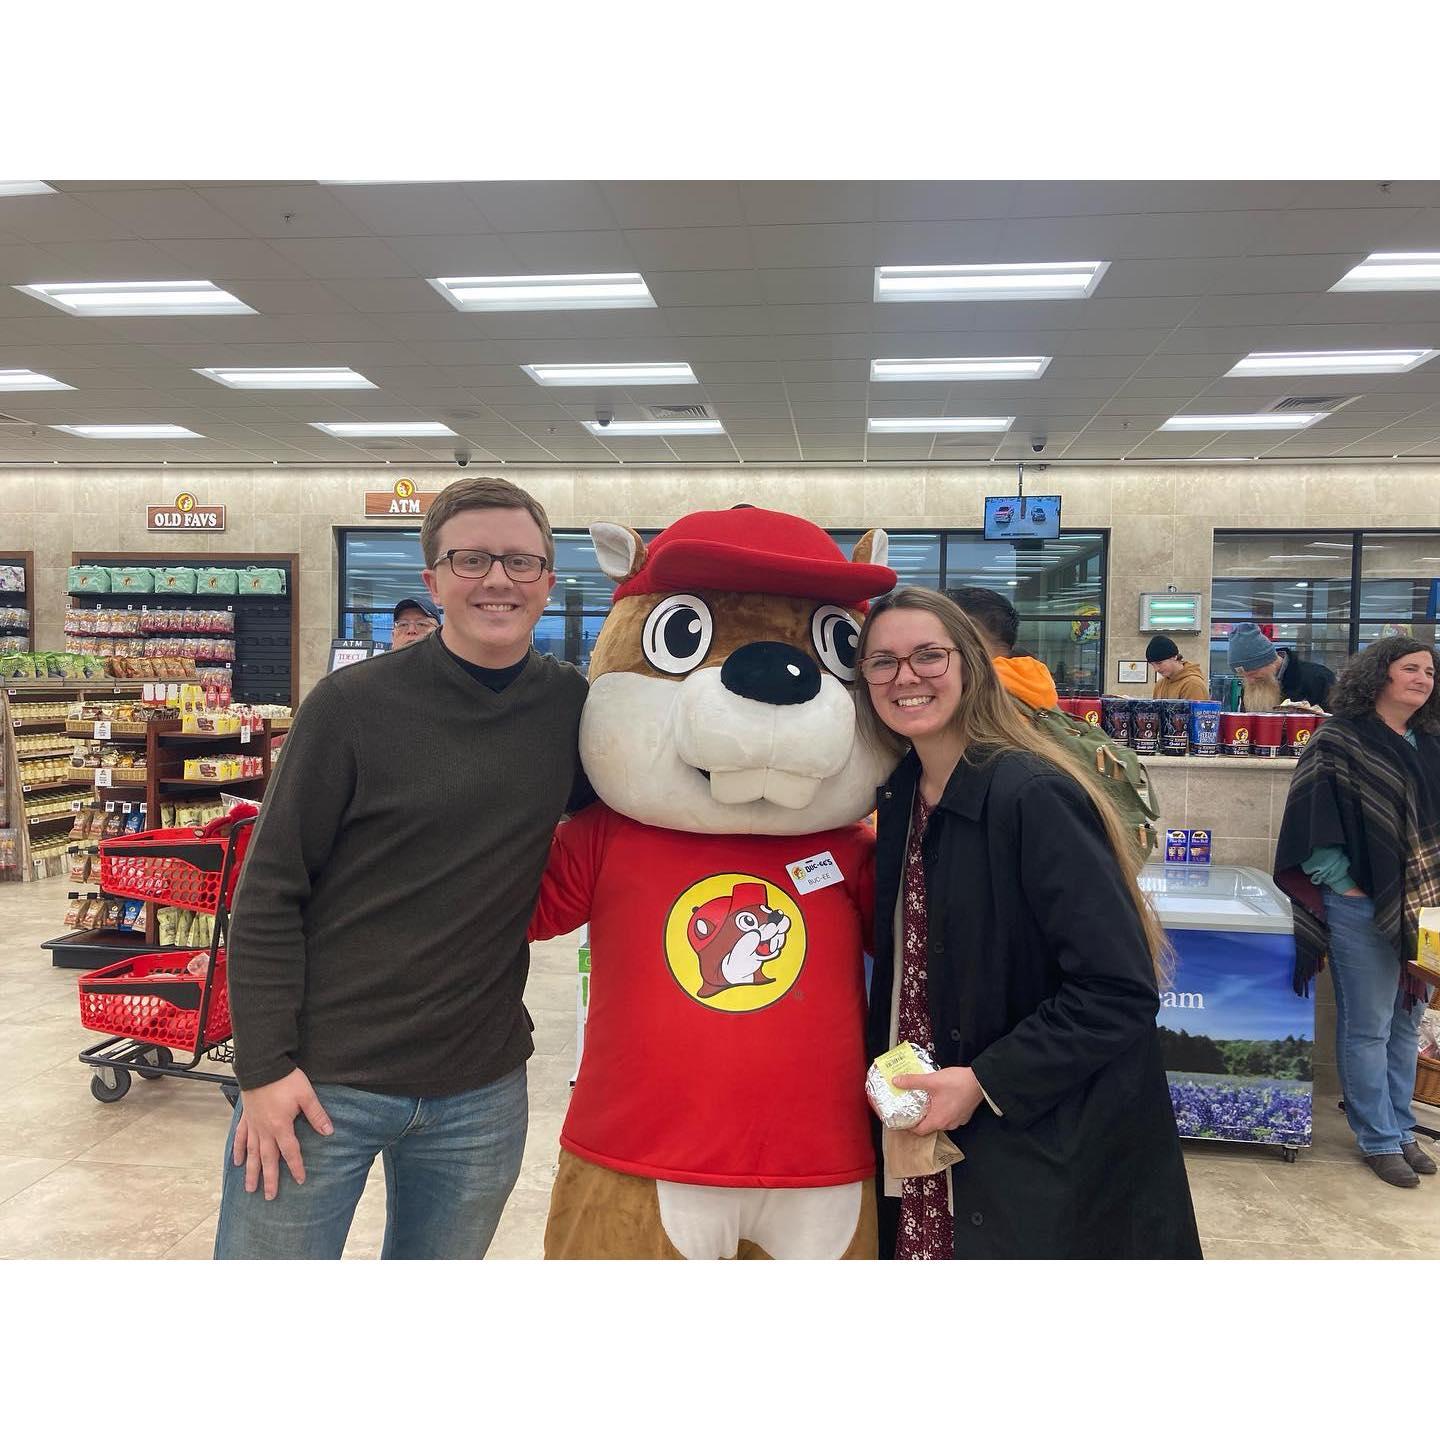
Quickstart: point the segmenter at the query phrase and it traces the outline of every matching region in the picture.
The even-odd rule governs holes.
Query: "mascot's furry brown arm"
[[[866,600],[894,588],[884,531],[869,531],[848,561],[822,529],[796,516],[747,507],[684,516],[647,547],[633,531],[606,524],[591,529],[603,569],[620,584],[593,653],[580,741],[585,768],[601,801],[558,828],[531,933],[541,939],[591,924],[592,987],[583,1058],[565,1125],[545,1244],[550,1258],[842,1258],[874,1255],[873,1155],[863,1087],[863,954],[873,915],[873,833],[861,823],[890,764],[858,739],[853,694],[858,630]]]

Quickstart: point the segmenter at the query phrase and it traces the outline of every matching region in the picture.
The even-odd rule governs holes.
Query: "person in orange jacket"
[[[982,587],[967,586],[948,589],[944,592],[980,630],[997,677],[1012,696],[1037,709],[1053,709],[1057,707],[1058,693],[1053,678],[1044,663],[1033,657],[1014,654],[1019,624],[1018,612],[1007,598],[995,591]]]
[[[1184,660],[1173,640],[1163,635],[1155,635],[1146,648],[1146,658],[1159,677],[1153,686],[1152,699],[1179,699],[1193,701],[1207,701],[1210,697],[1207,677],[1197,664]]]

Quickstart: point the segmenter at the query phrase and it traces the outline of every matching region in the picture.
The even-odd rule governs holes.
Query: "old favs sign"
[[[440,492],[418,492],[413,480],[402,478],[396,482],[392,490],[384,492],[365,492],[365,512],[366,517],[423,516]]]
[[[171,507],[147,506],[147,530],[153,532],[169,532],[187,530],[214,532],[225,531],[225,506],[199,506],[195,496],[188,492],[182,492]]]

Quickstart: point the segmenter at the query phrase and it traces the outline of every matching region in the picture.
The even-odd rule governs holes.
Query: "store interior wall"
[[[300,691],[303,696],[324,671],[337,613],[335,526],[363,525],[365,492],[387,490],[404,474],[427,492],[462,477],[454,466],[216,469],[151,466],[132,469],[46,467],[0,469],[0,549],[35,551],[35,634],[40,648],[63,648],[66,569],[75,550],[298,552],[300,556]],[[1144,658],[1145,638],[1138,633],[1139,594],[1168,586],[1201,593],[1207,630],[1215,528],[1294,529],[1440,525],[1440,466],[1413,464],[1313,464],[1300,465],[1064,466],[1026,468],[1026,493],[1060,493],[1065,528],[1110,528],[1106,626],[1107,691],[1143,695],[1149,687],[1116,684],[1117,661]],[[980,528],[984,496],[1014,493],[1014,467],[684,467],[599,470],[497,468],[542,500],[555,527],[578,528],[600,519],[656,528],[691,510],[748,503],[799,513],[830,528]],[[226,531],[162,536],[146,533],[146,506],[171,504],[181,489],[195,493],[199,504],[226,506]]]

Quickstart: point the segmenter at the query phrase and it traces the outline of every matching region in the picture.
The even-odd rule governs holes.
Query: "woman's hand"
[[[981,1085],[969,1067],[946,1067],[932,1073],[895,1076],[892,1082],[898,1090],[924,1089],[930,1095],[930,1105],[923,1118],[912,1128],[912,1133],[920,1135],[959,1128],[968,1122],[984,1098]]]

